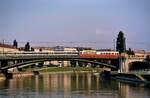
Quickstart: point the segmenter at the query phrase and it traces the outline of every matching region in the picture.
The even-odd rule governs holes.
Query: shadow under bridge
[[[23,67],[22,68],[27,66],[31,66],[32,64],[39,63],[46,61],[51,61],[48,59],[44,59],[46,60],[32,60],[26,61],[19,63],[11,65],[5,66],[6,67],[1,67],[0,70],[7,70],[11,68],[19,67]],[[88,63],[95,64],[96,66],[105,67],[111,68],[115,69],[116,67],[116,66],[104,63],[96,61],[89,60],[83,59],[67,59],[67,61],[76,61]]]

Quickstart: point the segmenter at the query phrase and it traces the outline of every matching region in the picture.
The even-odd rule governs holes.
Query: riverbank
[[[53,73],[51,74],[58,73],[76,73],[91,72],[89,73],[94,72],[98,69],[97,68],[85,67],[44,67],[42,68],[35,68],[25,69],[27,70],[23,69],[25,70],[18,72],[13,72],[13,76],[14,78],[17,77],[21,77],[32,76],[40,74],[49,74]],[[6,79],[4,75],[1,73],[0,76],[0,80],[2,80]]]
[[[33,76],[35,74],[32,72],[16,72],[14,73],[13,74],[13,78],[18,77],[24,77],[29,76]],[[6,78],[5,75],[1,73],[0,76],[0,81],[3,80],[7,79]]]
[[[24,71],[29,72],[35,71],[42,72],[69,72],[67,71],[74,72],[84,72],[82,71],[89,72],[93,72],[97,70],[97,68],[87,67],[46,67],[40,68],[36,67],[38,68],[31,68]]]

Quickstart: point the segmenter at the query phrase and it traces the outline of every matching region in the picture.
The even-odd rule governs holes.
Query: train
[[[80,57],[85,57],[92,58],[90,57],[99,58],[118,58],[119,56],[119,52],[110,50],[101,50],[99,51],[98,49],[97,51],[93,51],[89,52],[90,51],[86,52],[82,52],[80,55]]]
[[[45,52],[41,52],[27,51],[20,51],[16,52],[2,52],[4,53],[0,52],[1,57],[2,55],[9,56],[14,56],[14,55],[18,56],[22,56],[27,55],[28,56],[33,55],[31,56],[42,55],[77,55],[80,53],[78,52],[73,52],[69,51],[71,52],[67,51],[55,51]]]
[[[2,53],[1,51],[0,56],[4,55],[7,56],[14,56],[14,55],[18,56],[22,56],[26,55],[30,56],[30,55],[34,56],[39,55],[76,55],[89,57],[96,56],[118,56],[119,54],[119,52],[115,51],[56,51],[42,52],[27,51],[20,51],[16,52],[6,52]]]

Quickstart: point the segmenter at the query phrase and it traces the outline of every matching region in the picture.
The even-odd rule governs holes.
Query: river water
[[[51,74],[46,74],[34,76],[22,77],[16,77],[10,80],[1,80],[0,83],[0,98],[150,98],[150,88],[145,87],[142,85],[125,83],[114,80],[108,79],[103,79],[98,76],[95,76],[91,73],[55,73]]]

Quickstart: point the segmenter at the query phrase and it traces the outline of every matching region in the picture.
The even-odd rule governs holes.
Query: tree
[[[39,51],[42,52],[42,48],[40,48]]]
[[[129,55],[134,55],[135,54],[133,50],[130,48],[125,52]]]
[[[118,53],[124,53],[126,50],[126,44],[124,34],[122,31],[120,31],[117,38],[116,45],[116,50],[120,52]]]
[[[147,55],[145,60],[149,63],[150,66],[150,55]]]
[[[16,48],[18,48],[18,41],[17,43],[16,38],[13,42],[13,46]]]
[[[30,45],[28,41],[25,46],[25,51],[30,51]]]
[[[35,48],[31,47],[31,51],[34,51],[34,49]]]

